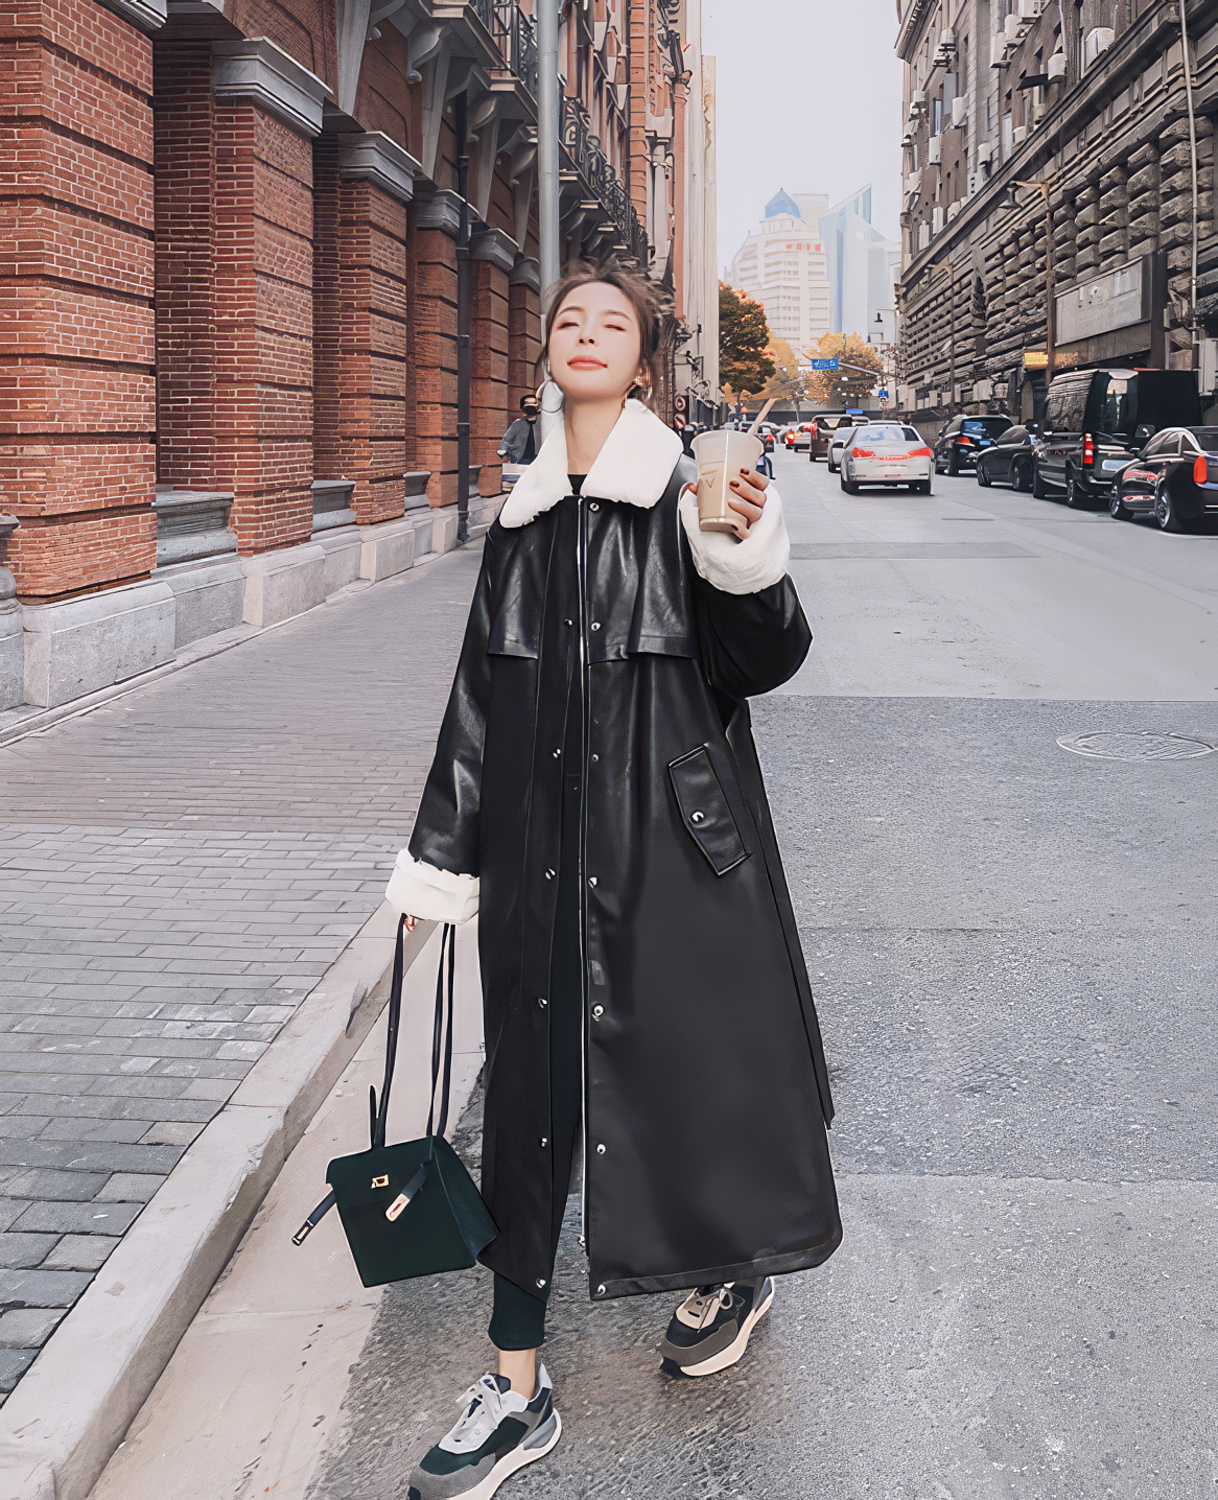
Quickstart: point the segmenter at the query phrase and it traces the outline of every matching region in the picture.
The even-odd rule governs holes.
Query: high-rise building
[[[818,228],[826,257],[831,290],[830,327],[833,332],[856,332],[874,343],[891,342],[894,335],[894,286],[900,270],[901,245],[885,238],[871,223],[871,190],[870,183],[818,217]]]
[[[790,195],[781,189],[766,205],[758,231],[750,233],[732,261],[729,276],[731,284],[763,304],[772,335],[791,344],[798,353],[830,329],[830,288],[825,255],[816,221],[816,213],[826,211],[828,200],[824,195]]]
[[[869,184],[831,208],[827,195],[779,192],[767,203],[759,229],[749,235],[733,260],[730,271],[731,284],[763,304],[772,334],[802,351],[828,332],[854,332],[877,343],[893,340],[894,279],[900,268],[900,245],[888,240],[871,225],[871,190]]]

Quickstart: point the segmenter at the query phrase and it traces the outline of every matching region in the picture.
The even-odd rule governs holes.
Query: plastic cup
[[[734,532],[743,518],[729,507],[729,500],[738,497],[730,488],[731,480],[740,478],[740,470],[753,471],[764,451],[764,442],[758,437],[734,430],[716,430],[698,434],[691,444],[697,467],[697,501],[700,530]]]

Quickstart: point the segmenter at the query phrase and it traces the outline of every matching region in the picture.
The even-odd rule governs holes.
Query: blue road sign
[[[889,392],[887,388],[881,388],[878,392],[878,397],[881,399],[887,399],[889,395]]]
[[[826,371],[837,370],[839,367],[839,361],[837,357],[832,358],[814,359],[810,360],[810,368],[815,371]]]

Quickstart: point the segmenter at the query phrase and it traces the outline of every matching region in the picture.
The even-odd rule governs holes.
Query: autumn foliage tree
[[[814,359],[836,358],[875,373],[869,375],[850,369],[811,372],[808,377],[808,392],[810,399],[832,407],[842,403],[848,406],[860,406],[875,388],[882,374],[882,362],[878,351],[857,333],[825,333],[809,352]]]
[[[720,381],[724,388],[738,394],[742,392],[758,393],[775,373],[776,363],[769,353],[770,335],[764,309],[757,301],[720,282]]]
[[[774,398],[780,401],[800,402],[807,399],[806,372],[800,369],[798,359],[791,345],[786,341],[774,338],[768,351],[775,363],[775,371],[759,394],[764,399]]]

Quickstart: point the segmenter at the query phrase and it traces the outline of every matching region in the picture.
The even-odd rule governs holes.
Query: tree
[[[809,397],[830,407],[842,402],[848,406],[859,406],[874,389],[882,376],[882,361],[876,349],[857,333],[826,333],[809,352],[813,358],[836,358],[872,371],[874,375],[862,375],[856,370],[812,371],[808,378]]]
[[[720,381],[724,387],[738,394],[744,391],[758,393],[775,372],[776,364],[769,354],[770,335],[764,309],[757,301],[720,282]]]
[[[807,399],[806,372],[800,370],[797,356],[789,343],[775,338],[767,352],[775,362],[775,371],[760,393],[763,399],[774,398],[781,401],[799,402]]]

